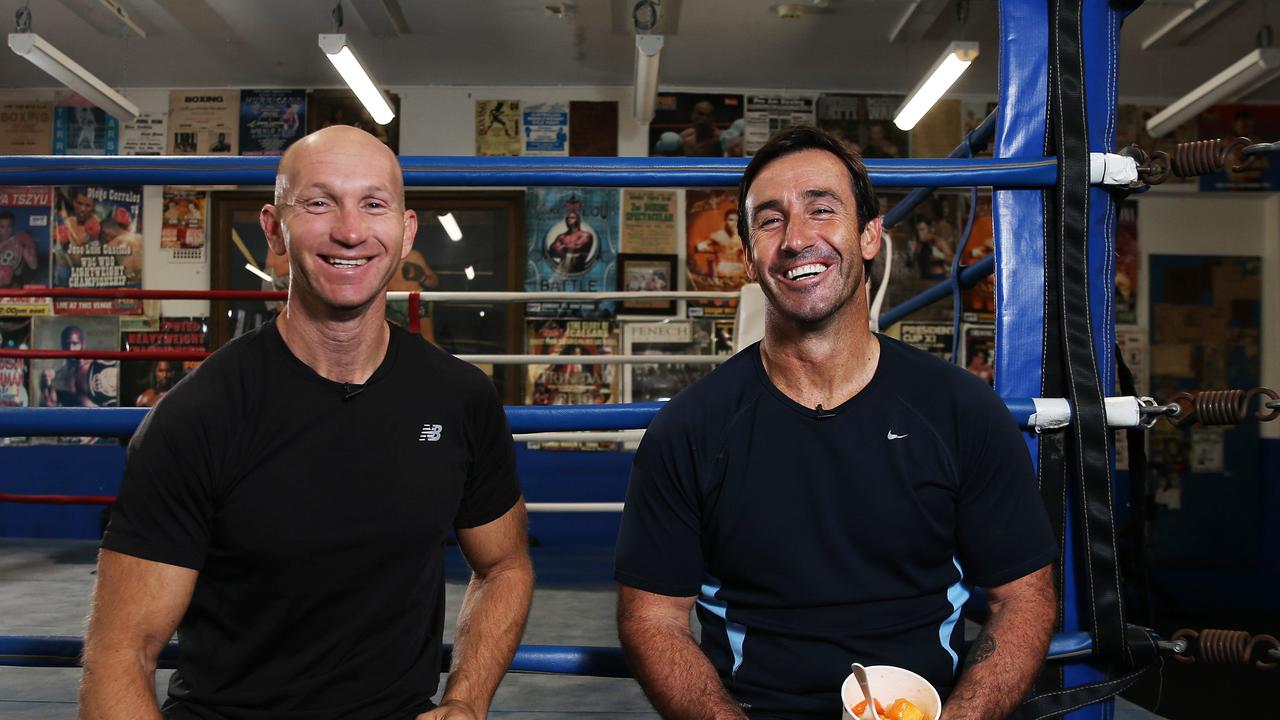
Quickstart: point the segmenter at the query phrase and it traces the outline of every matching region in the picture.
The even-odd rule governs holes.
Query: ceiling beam
[[[888,38],[891,43],[902,41],[910,42],[922,39],[927,32],[933,27],[947,5],[949,0],[911,0],[902,14],[888,33]]]
[[[350,5],[369,33],[382,36],[411,34],[411,31],[403,10],[398,0],[349,0]]]
[[[1155,47],[1165,47],[1186,45],[1197,37],[1213,23],[1230,13],[1240,5],[1240,0],[1197,0],[1191,7],[1179,13],[1169,21],[1143,40],[1141,47],[1145,50]]]

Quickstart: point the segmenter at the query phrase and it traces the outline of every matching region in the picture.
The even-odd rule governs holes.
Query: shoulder
[[[469,362],[460,359],[416,334],[410,332],[399,326],[393,324],[390,331],[396,334],[400,356],[397,361],[396,374],[406,373],[429,381],[432,386],[448,388],[451,393],[465,398],[486,397],[497,394],[492,382],[483,371]]]
[[[649,426],[649,432],[664,436],[688,436],[696,439],[699,445],[706,447],[718,447],[717,437],[721,437],[743,411],[753,407],[761,393],[766,390],[759,377],[759,349],[757,343],[728,358],[711,372],[680,392],[663,406]]]

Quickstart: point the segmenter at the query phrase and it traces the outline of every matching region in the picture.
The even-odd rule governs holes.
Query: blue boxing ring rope
[[[995,159],[964,158],[866,161],[873,183],[880,187],[992,186],[996,250],[988,261],[969,268],[951,282],[970,283],[994,270],[997,277],[996,348],[997,390],[1015,415],[1028,412],[1028,399],[1040,396],[1046,285],[1043,244],[1047,198],[1044,191],[1056,184],[1060,169],[1058,159],[1046,156],[1050,43],[1053,24],[1049,4],[1004,0],[1000,3],[1001,27],[999,117],[984,121],[983,132],[995,132]],[[733,159],[404,157],[405,185],[465,187],[589,186],[610,187],[722,187],[737,184],[746,161]],[[0,158],[0,184],[213,184],[272,185],[277,159],[237,157],[101,157],[28,156]],[[1114,145],[1115,83],[1119,30],[1125,11],[1107,0],[1081,0],[1089,150],[1104,153]],[[1103,189],[1090,191],[1088,263],[1093,340],[1104,389],[1113,386],[1111,349],[1114,345],[1114,319],[1111,314],[1114,201]],[[1049,657],[1059,662],[1068,689],[1106,678],[1106,672],[1083,661],[1093,650],[1082,592],[1076,580],[1085,560],[1069,517],[1063,546],[1063,630],[1052,643]],[[43,434],[129,435],[145,411],[6,409],[0,412],[0,435]],[[509,408],[514,431],[615,430],[645,427],[656,410],[654,403],[584,408]],[[629,674],[617,648],[558,646],[521,646],[511,670],[626,678]],[[81,648],[79,638],[0,636],[0,664],[57,667],[77,664]],[[1075,720],[1110,719],[1114,703],[1109,699],[1064,714]],[[885,316],[894,321],[930,298],[921,297]],[[928,291],[941,298],[951,293],[949,282]],[[1038,435],[1025,436],[1033,458],[1037,457]],[[917,203],[927,192],[909,195]]]

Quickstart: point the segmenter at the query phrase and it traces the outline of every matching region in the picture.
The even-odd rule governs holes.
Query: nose
[[[798,254],[814,244],[814,235],[804,212],[794,212],[789,214],[785,229],[781,247],[784,251],[794,254]]]
[[[366,234],[366,220],[358,205],[343,203],[339,208],[334,222],[331,228],[331,239],[342,245],[355,246],[364,241]]]

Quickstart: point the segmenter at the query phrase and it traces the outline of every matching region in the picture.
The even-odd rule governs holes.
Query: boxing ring
[[[992,186],[996,252],[987,260],[961,270],[931,291],[879,319],[890,324],[911,310],[993,273],[996,277],[996,389],[1022,427],[1040,476],[1062,544],[1060,626],[1048,653],[1052,661],[1037,688],[1057,704],[1040,703],[1028,717],[1063,716],[1083,720],[1111,718],[1114,701],[1101,697],[1123,690],[1151,666],[1157,641],[1149,632],[1126,625],[1119,595],[1122,581],[1116,568],[1110,427],[1134,427],[1148,418],[1150,405],[1132,397],[1106,398],[1115,386],[1113,316],[1115,195],[1097,184],[1090,153],[1110,153],[1115,141],[1116,78],[1119,29],[1128,9],[1106,0],[1056,0],[1052,3],[1000,2],[1001,31],[999,113],[971,134],[951,158],[865,162],[876,187],[923,187],[898,206],[886,224],[899,220],[934,187]],[[733,159],[404,157],[405,185],[463,187],[589,186],[612,187],[723,187],[737,184],[746,161]],[[0,182],[7,184],[273,184],[276,160],[268,157],[0,157]],[[657,405],[507,407],[513,431],[519,434],[642,430],[657,410]],[[1,409],[0,435],[130,435],[146,411],[131,409]],[[629,677],[617,647],[524,645],[518,651],[511,671]],[[81,647],[79,638],[0,636],[0,664],[59,668],[76,664]],[[966,156],[993,134],[995,157],[981,160]],[[447,301],[476,294],[415,293],[411,301]],[[484,356],[476,362],[518,362],[531,362],[524,356]],[[209,297],[209,293],[173,291],[163,297]],[[629,362],[635,359],[596,357],[591,362]],[[500,300],[525,301],[529,295],[515,292]],[[646,300],[684,295],[644,293]],[[162,667],[172,662],[172,647],[161,658]]]

